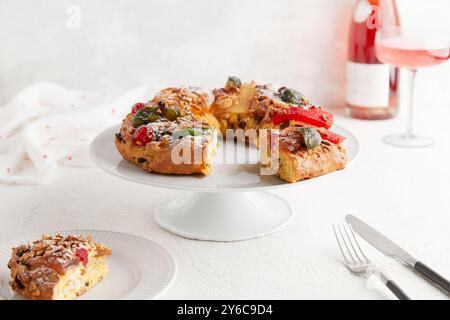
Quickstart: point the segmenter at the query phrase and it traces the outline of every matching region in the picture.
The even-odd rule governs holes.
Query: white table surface
[[[151,212],[158,200],[175,196],[178,192],[155,188],[121,180],[96,168],[83,169],[61,168],[51,182],[41,186],[22,186],[0,185],[0,241],[31,233],[78,228],[89,228],[115,230],[136,234],[153,240],[172,252],[178,263],[178,275],[176,281],[161,297],[167,299],[243,299],[251,298],[274,299],[392,299],[392,295],[375,281],[356,277],[350,274],[342,264],[331,228],[332,223],[342,222],[346,214],[353,213],[379,229],[413,254],[450,278],[450,144],[448,124],[450,108],[443,106],[421,107],[417,110],[417,130],[435,137],[437,142],[432,148],[412,150],[391,147],[381,142],[381,137],[387,133],[401,131],[404,127],[404,115],[393,120],[374,122],[360,121],[337,115],[336,121],[356,134],[361,144],[361,154],[354,164],[344,171],[305,185],[300,184],[275,192],[290,201],[296,215],[288,225],[275,234],[254,240],[232,243],[203,242],[180,238],[160,229],[153,221]],[[364,242],[367,253],[384,267],[412,298],[425,299],[446,299],[446,295],[396,261],[383,256]]]

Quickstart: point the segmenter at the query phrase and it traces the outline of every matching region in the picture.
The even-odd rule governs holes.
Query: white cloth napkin
[[[161,88],[156,85],[145,85],[128,91],[118,97],[108,96],[104,94],[77,91],[68,89],[53,83],[39,83],[24,89],[6,105],[0,108],[0,181],[19,184],[34,184],[43,183],[54,172],[58,165],[83,167],[92,165],[88,152],[90,142],[101,131],[120,122],[129,111],[134,103],[148,101]]]

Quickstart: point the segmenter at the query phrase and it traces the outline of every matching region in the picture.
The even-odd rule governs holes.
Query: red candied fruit
[[[153,130],[149,129],[145,126],[141,126],[143,127],[138,128],[134,134],[133,139],[133,143],[136,145],[141,146],[145,146],[150,142],[153,140]]]
[[[82,262],[84,266],[86,266],[88,262],[88,252],[87,250],[83,248],[80,248],[76,250],[75,255],[80,261],[81,262]]]
[[[134,114],[138,111],[144,108],[145,108],[145,104],[141,102],[137,102],[139,103],[135,103],[132,108],[132,113]]]

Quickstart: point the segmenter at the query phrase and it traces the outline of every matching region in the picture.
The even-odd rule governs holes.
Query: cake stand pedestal
[[[263,236],[275,232],[288,222],[292,218],[293,212],[286,200],[266,192],[225,192],[209,193],[197,192],[183,194],[172,200],[163,201],[157,205],[154,214],[155,222],[163,228],[173,233],[184,237],[201,240],[224,241],[239,241]]]

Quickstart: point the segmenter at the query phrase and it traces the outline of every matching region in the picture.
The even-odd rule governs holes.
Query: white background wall
[[[196,84],[210,86],[221,85],[228,74],[235,74],[246,80],[253,79],[263,82],[286,84],[297,88],[316,102],[332,106],[343,106],[344,100],[346,41],[351,9],[356,0],[165,0],[0,0],[0,105],[22,88],[36,82],[46,80],[77,88],[120,92],[128,88],[147,82],[166,84]],[[450,17],[450,0],[398,0],[404,24],[437,25],[448,29]],[[426,101],[449,102],[450,65],[423,71],[418,86]],[[67,29],[67,9],[71,4],[81,8],[81,29]]]

